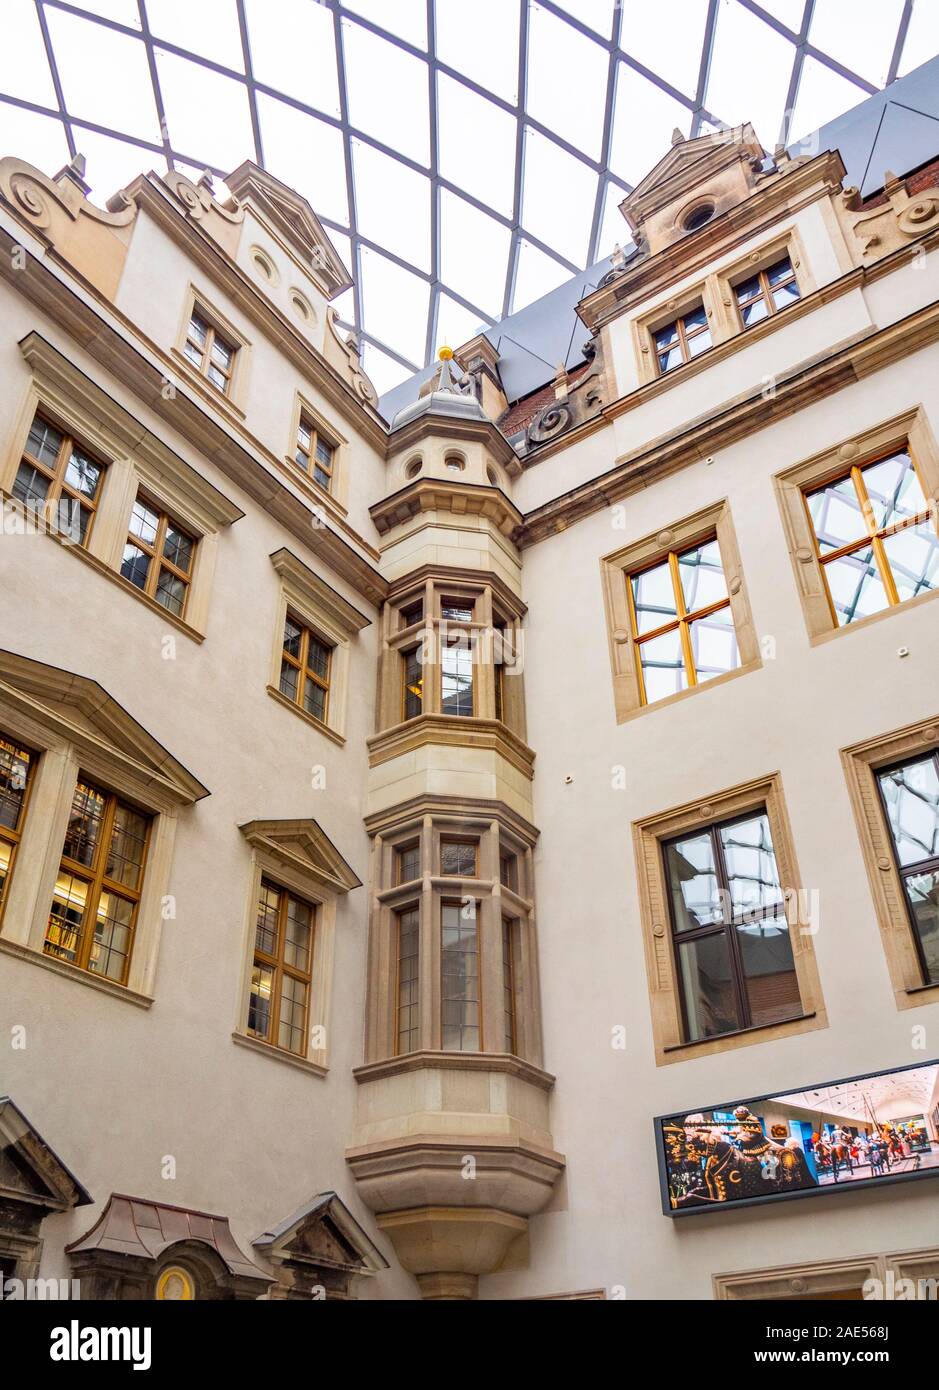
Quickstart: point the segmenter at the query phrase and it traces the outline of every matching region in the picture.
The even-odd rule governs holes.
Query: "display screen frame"
[[[814,1197],[834,1195],[843,1191],[854,1192],[930,1178],[939,1176],[939,1165],[902,1173],[889,1173],[867,1178],[852,1179],[841,1184],[818,1185],[795,1190],[678,1208],[672,1206],[669,1193],[669,1175],[664,1130],[666,1124],[687,1115],[701,1112],[730,1111],[739,1106],[757,1106],[763,1103],[806,1092],[875,1079],[939,1065],[939,1057],[854,1075],[794,1086],[783,1090],[706,1105],[697,1104],[655,1116],[653,1120],[661,1202],[663,1214],[671,1219],[727,1212],[744,1208]]]

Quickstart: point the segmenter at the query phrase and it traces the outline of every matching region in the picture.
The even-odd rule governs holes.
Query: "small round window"
[[[276,284],[279,278],[273,262],[266,252],[259,247],[253,247],[252,252],[252,262],[261,277],[271,284]]]
[[[300,319],[306,322],[314,322],[314,312],[308,300],[297,290],[292,290],[290,297],[291,307]]]
[[[456,473],[463,472],[465,465],[464,460],[458,455],[450,454],[445,459],[445,467],[447,471]]]
[[[685,218],[683,222],[684,230],[691,232],[697,230],[708,222],[714,216],[715,208],[713,202],[707,202],[694,208]]]
[[[406,477],[410,479],[419,475],[422,468],[422,461],[419,457],[410,461],[407,465],[405,471]]]

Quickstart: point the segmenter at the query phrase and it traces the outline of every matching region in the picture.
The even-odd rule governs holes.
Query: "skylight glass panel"
[[[601,152],[609,55],[604,49],[555,15],[532,2],[529,13],[529,35],[527,109],[531,116],[592,158],[599,159]]]
[[[144,43],[94,22],[60,10],[48,8],[46,14],[67,109],[72,117],[108,127],[117,128],[123,133],[156,143],[160,142],[160,131]]]
[[[51,177],[69,161],[69,152],[62,124],[56,119],[28,111],[0,102],[0,157],[14,155],[32,164]]]
[[[424,270],[430,270],[430,180],[358,140],[352,140],[352,156],[355,175],[358,222],[361,235]]]
[[[479,307],[481,314],[492,317],[501,316],[510,238],[508,229],[447,190],[441,190],[440,198],[441,279],[464,299]]]
[[[343,8],[361,15],[375,24],[405,40],[415,46],[426,49],[427,44],[426,23],[426,0],[381,0],[343,0]]]
[[[708,4],[706,0],[655,0],[655,3],[631,3],[623,8],[621,46],[625,52],[687,96],[695,97]]]
[[[605,39],[611,39],[614,11],[614,7],[619,5],[620,0],[561,0],[561,7],[575,18],[595,31]]]
[[[876,4],[863,6],[863,14],[859,13],[856,6],[847,7],[855,12],[853,21],[842,0],[816,0],[808,36],[810,44],[836,59],[844,66],[859,76],[881,87],[886,83],[904,0],[877,0]]]
[[[163,163],[159,156],[143,147],[86,130],[77,132],[78,151],[86,157],[86,181],[91,188],[91,201],[101,208],[113,194],[125,187],[137,177],[155,167],[162,169]]]
[[[815,59],[809,56],[804,59],[791,128],[791,144],[811,135],[823,125],[861,102],[867,94],[859,87],[843,78]],[[817,150],[807,148],[804,153],[817,153]]]
[[[77,0],[77,7],[137,30],[141,28],[138,9],[136,0]]]
[[[245,160],[257,158],[255,148],[246,88],[244,84],[184,59],[157,49],[156,62],[170,140],[174,148],[200,157],[206,164],[228,174]]]
[[[939,52],[939,6],[929,0],[915,0],[898,71],[903,75],[919,66]]]
[[[363,248],[361,254],[361,288],[363,300],[363,326],[368,335],[379,339],[416,365],[424,362],[427,317],[429,304],[429,284],[369,248]]]
[[[626,190],[615,183],[609,183],[606,188],[600,232],[596,250],[597,258],[609,256],[617,245],[624,247],[630,242],[630,229],[619,207],[626,195]]]
[[[705,103],[710,111],[733,127],[750,120],[764,148],[772,152],[782,135],[784,111],[795,53],[794,45],[741,6],[737,4],[719,8]]]
[[[363,346],[362,360],[366,373],[373,383],[379,395],[383,395],[412,375],[412,369],[399,363],[371,343],[365,342]]]
[[[344,21],[342,25],[350,121],[353,126],[394,150],[426,166],[429,162],[429,126],[428,71],[425,63],[355,23]]]
[[[331,305],[336,311],[340,323],[352,325],[354,320],[354,289],[350,288],[331,301]]]
[[[570,271],[560,263],[523,239],[519,244],[517,273],[511,313],[517,312],[567,281],[570,277]]]
[[[260,92],[257,98],[258,116],[265,161],[276,175],[307,199],[318,215],[346,224],[348,220],[348,202],[343,140],[339,130],[325,122]]]
[[[611,170],[634,187],[669,150],[674,129],[679,129],[686,138],[690,132],[691,113],[687,108],[624,63],[619,63],[610,159]]]
[[[0,45],[0,92],[25,99],[34,103],[55,107],[56,99],[34,0],[7,0],[3,13],[3,41]]]
[[[445,74],[438,74],[439,169],[442,176],[476,198],[508,217],[513,212],[516,126],[516,119],[501,108]]]
[[[800,35],[805,8],[805,0],[759,0],[760,8],[777,19],[796,35]]]
[[[475,0],[470,4],[463,0],[435,0],[437,54],[440,61],[464,74],[512,104],[518,100],[518,70],[519,6],[509,0]]]
[[[353,267],[352,246],[350,237],[329,227],[324,228],[330,241],[340,257],[347,270],[352,274]]]
[[[155,39],[161,39],[239,72],[244,72],[244,59],[235,0],[199,0],[194,5],[193,0],[146,0],[146,11],[150,30]]]
[[[431,345],[434,352],[442,346],[447,345],[458,348],[475,336],[486,326],[477,314],[469,310],[442,292],[439,297],[435,342]]]
[[[309,0],[278,0],[275,6],[268,0],[244,0],[254,76],[259,81],[329,115],[340,116],[340,108],[333,19],[330,9]]]
[[[587,259],[597,185],[597,175],[586,165],[534,130],[527,129],[525,135],[524,180],[522,203],[522,226],[529,234],[548,245],[577,266],[582,266]]]

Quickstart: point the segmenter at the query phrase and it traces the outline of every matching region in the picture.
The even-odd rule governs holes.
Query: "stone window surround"
[[[192,791],[165,782],[161,787],[147,769],[114,742],[106,744],[98,731],[91,733],[2,681],[0,685],[0,727],[39,754],[0,930],[0,948],[70,978],[146,1008],[153,1002],[156,969],[179,810],[196,799]],[[132,801],[153,817],[146,863],[126,984],[122,985],[44,954],[43,945],[78,775],[87,776],[107,790]]]
[[[639,369],[639,385],[666,378],[679,378],[685,370],[707,360],[708,350],[666,373],[661,373],[658,368],[654,339],[655,332],[699,305],[703,305],[711,332],[712,347],[736,338],[744,339],[754,331],[743,327],[733,286],[788,254],[795,273],[801,300],[816,290],[816,283],[808,267],[800,234],[793,224],[764,244],[720,269],[709,273],[634,319],[632,329],[635,354]],[[767,316],[769,320],[778,319],[779,313]]]
[[[45,533],[128,592],[166,622],[198,642],[205,637],[220,531],[245,516],[242,510],[150,432],[39,335],[32,333],[19,345],[34,374],[19,410],[8,453],[0,471],[0,495],[8,507],[21,505],[10,501],[13,484],[33,420],[38,412],[84,444],[107,464],[87,547],[77,546],[48,528]],[[141,491],[194,536],[195,545],[185,618],[179,618],[119,574],[133,506]]]
[[[245,406],[250,369],[250,356],[251,342],[213,302],[211,298],[190,281],[186,290],[179,326],[171,354],[174,365],[208,402],[229,411],[239,420],[245,420]],[[229,392],[224,392],[216,386],[188,360],[184,352],[190,322],[194,311],[220,333],[234,350]]]
[[[374,834],[371,871],[372,897],[366,1037],[366,1063],[408,1059],[431,1051],[462,1066],[467,1058],[483,1061],[494,1054],[505,1056],[502,917],[516,921],[515,1018],[517,1043],[516,1058],[540,1068],[542,1053],[536,938],[534,918],[532,849],[534,838],[475,807],[455,805],[445,809],[419,811]],[[473,898],[479,905],[481,1053],[444,1052],[441,1048],[440,927],[442,902]],[[416,905],[420,919],[420,1047],[413,1053],[397,1055],[397,912]],[[479,840],[477,878],[469,881],[440,874],[440,841],[454,838]],[[397,882],[398,849],[419,842],[421,860],[419,877],[411,882]],[[508,849],[518,856],[519,890],[516,894],[499,882],[500,853]]]
[[[889,825],[884,814],[876,782],[876,771],[914,756],[932,753],[939,747],[939,720],[938,716],[854,744],[840,750],[843,764],[897,1009],[902,1010],[939,1002],[939,984],[924,985]]]
[[[915,1284],[922,1279],[939,1279],[939,1247],[790,1265],[743,1272],[712,1275],[714,1298],[718,1300],[760,1300],[811,1299],[857,1290],[869,1279],[876,1279],[886,1286],[888,1273],[892,1272],[895,1280],[910,1279]]]
[[[665,1065],[828,1027],[811,932],[801,930],[797,919],[798,890],[801,885],[779,772],[764,777],[725,789],[700,802],[690,803],[633,822],[641,926],[649,991],[656,1066]],[[765,807],[783,889],[795,889],[795,903],[787,904],[794,967],[797,975],[803,1015],[793,1020],[758,1026],[695,1042],[684,1041],[680,984],[672,948],[667,881],[661,843],[683,833],[690,834],[715,823]]]
[[[310,501],[328,511],[338,511],[341,516],[347,515],[350,446],[348,438],[337,430],[303,392],[296,391],[294,398],[287,449],[284,460],[288,468],[291,481],[299,484]],[[299,425],[302,416],[308,417],[317,432],[334,450],[333,463],[332,488],[327,491],[317,484],[312,477],[301,470],[295,460]]]
[[[899,449],[909,449],[919,471],[928,504],[934,508],[939,501],[939,448],[922,403],[854,436],[838,442],[775,475],[774,484],[798,592],[812,646],[886,618],[895,613],[931,600],[939,590],[929,591],[843,626],[838,625],[829,601],[827,585],[817,553],[816,537],[804,498],[805,492],[849,474],[853,466],[864,466]]]
[[[280,580],[273,644],[270,680],[267,687],[269,695],[335,743],[343,745],[345,740],[349,692],[352,641],[371,621],[284,546],[269,557]],[[281,693],[279,686],[285,627],[288,610],[331,648],[329,697],[326,722],[321,721]]]
[[[462,572],[449,577],[444,569],[402,581],[393,587],[382,613],[382,652],[378,722],[378,732],[431,715],[446,719],[441,710],[441,673],[439,660],[434,660],[437,650],[436,635],[442,618],[441,605],[443,598],[465,598],[473,608],[473,619],[467,623],[449,623],[450,628],[472,633],[474,712],[472,718],[452,716],[453,725],[474,725],[479,720],[496,720],[496,677],[494,661],[484,658],[494,653],[492,633],[495,612],[506,621],[506,629],[513,651],[521,652],[522,620],[526,609],[519,599],[489,574],[471,578]],[[422,714],[409,721],[404,720],[403,679],[405,654],[416,646],[423,649],[425,657]],[[522,667],[516,671],[507,667],[503,688],[503,722],[508,729],[523,740],[526,733]],[[424,606],[420,621],[402,627],[401,612],[420,600]]]
[[[620,723],[695,695],[762,666],[757,635],[749,605],[729,503],[726,498],[600,559],[608,631],[616,722]],[[649,704],[642,703],[636,648],[630,621],[627,586],[630,574],[663,560],[671,550],[683,550],[715,537],[718,541],[740,656],[740,665],[733,670]]]

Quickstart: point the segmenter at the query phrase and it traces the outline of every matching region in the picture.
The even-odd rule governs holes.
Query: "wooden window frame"
[[[654,1047],[657,1066],[782,1038],[828,1026],[813,945],[813,930],[798,923],[800,877],[779,774],[775,772],[764,778],[728,788],[701,802],[686,804],[634,822],[633,828],[639,895],[639,913],[649,990]],[[768,818],[780,880],[784,891],[794,967],[803,1011],[799,1018],[752,1027],[695,1042],[685,1041],[681,985],[673,950],[669,890],[662,843],[685,835],[698,834],[710,826],[764,810]]]
[[[225,396],[230,398],[237,354],[239,350],[238,344],[229,340],[223,331],[218,329],[210,313],[206,312],[198,300],[190,312],[183,349],[183,354],[191,367],[211,385]],[[231,363],[227,369],[213,360],[212,353],[217,340],[229,355]],[[193,333],[194,321],[200,322],[205,331],[204,347]],[[211,367],[223,378],[224,385],[215,381],[209,374]],[[196,362],[187,349],[192,345],[200,353],[200,361]]]
[[[0,924],[2,924],[3,915],[16,863],[17,854],[28,812],[31,792],[36,778],[36,767],[40,755],[21,740],[8,735],[4,730],[0,730],[0,741],[11,749],[14,756],[24,754],[29,758],[23,792],[15,826],[10,827],[0,824],[0,839],[9,846],[10,856],[4,881],[0,890]]]
[[[421,692],[419,696],[409,681],[410,658],[416,654],[419,659],[422,648],[420,644],[401,651],[401,721],[405,722],[420,717],[425,711],[425,690],[423,673],[424,667],[418,660],[421,675],[420,686]],[[409,696],[419,702],[419,708],[414,712],[408,712],[408,700]]]
[[[808,510],[806,494],[903,449],[908,451],[920,478],[927,505],[935,519],[939,496],[939,449],[922,404],[832,446],[775,475],[774,484],[788,548],[810,642],[814,644],[856,630],[934,599],[939,589],[923,593],[841,626],[837,622],[821,560],[815,530]]]
[[[394,846],[395,863],[395,885],[417,882],[421,877],[420,850],[420,839],[416,838]],[[417,873],[412,878],[404,878],[402,867],[405,855],[414,852],[416,849],[418,857]]]
[[[75,791],[83,784],[106,800],[92,864],[87,866],[66,856],[64,844],[60,857],[59,874],[67,874],[87,884],[87,893],[83,915],[81,942],[74,960],[68,960],[49,949],[48,933],[42,950],[59,963],[123,986],[128,979],[137,938],[137,925],[147,870],[150,844],[153,832],[153,815],[79,770]],[[89,964],[95,943],[95,925],[101,897],[105,892],[133,904],[128,946],[121,978],[117,980],[90,970]],[[148,821],[136,888],[132,888],[106,876],[107,859],[119,805]],[[50,903],[49,920],[51,926],[53,908]]]
[[[347,514],[348,473],[347,460],[350,442],[322,413],[307,395],[297,390],[294,397],[290,423],[290,433],[284,458],[290,477],[302,487],[315,506],[320,504],[341,517]],[[322,441],[331,451],[331,460],[329,469],[320,466],[329,479],[329,485],[325,486],[316,478],[314,469],[317,441]],[[310,451],[300,446],[300,432],[302,426],[310,430]],[[297,455],[302,452],[306,457],[306,463],[301,462]]]
[[[478,839],[470,837],[446,834],[442,834],[439,838],[439,870],[441,877],[474,880],[479,877],[479,857],[480,847]],[[457,845],[463,848],[471,848],[473,852],[473,871],[469,874],[448,873],[443,866],[444,847],[448,845]]]
[[[798,294],[794,304],[802,297],[802,290],[797,273],[790,254],[785,252],[768,264],[739,276],[737,280],[730,282],[734,295],[734,302],[741,332],[746,332],[767,318],[784,311],[792,304],[786,304],[778,308],[775,302],[775,292],[791,283],[795,284]],[[766,311],[765,317],[749,325],[744,321],[743,309],[762,298]],[[790,274],[775,285],[770,285],[768,277],[770,272],[783,261],[787,261]],[[744,303],[740,301],[739,292],[740,286],[751,279],[757,279],[759,291]]]
[[[251,969],[259,965],[272,971],[272,1002],[270,1010],[268,1037],[263,1036],[248,1026],[246,1032],[259,1042],[278,1051],[306,1061],[310,1052],[310,1020],[313,1009],[313,969],[316,950],[318,917],[317,905],[276,881],[267,874],[262,874],[261,891],[273,891],[280,895],[277,916],[277,954],[273,955],[262,951],[255,940]],[[304,1012],[303,1036],[304,1046],[302,1053],[283,1046],[279,1041],[282,983],[285,976],[307,985],[307,1003]],[[310,911],[310,942],[308,966],[306,972],[285,962],[288,904],[292,900],[301,904]],[[260,910],[260,897],[256,906],[256,915]]]
[[[470,899],[473,903],[472,919],[474,923],[476,967],[476,999],[467,999],[465,995],[451,997],[444,994],[444,955],[442,941],[444,926],[444,913],[448,910],[455,910],[462,919],[466,911],[468,898],[454,898],[448,894],[440,898],[438,906],[439,930],[441,942],[439,954],[439,978],[441,1049],[444,1053],[459,1056],[471,1055],[477,1056],[485,1053],[486,1032],[484,1026],[484,975],[481,901],[475,897]],[[445,1028],[452,1025],[446,1025],[444,1017],[446,1003],[475,1003],[477,1011],[477,1025],[460,1023],[461,1031],[475,1026],[478,1036],[478,1046],[474,1049],[446,1047],[443,1039]]]
[[[700,357],[715,345],[711,322],[711,314],[703,296],[687,305],[673,318],[668,318],[654,327],[650,326],[651,350],[653,354],[656,376],[662,378],[667,376]],[[666,329],[673,327],[677,330],[677,342],[681,352],[682,361],[671,367],[663,367],[660,362],[661,351],[656,342],[657,335]],[[699,310],[705,315],[705,323],[689,333],[685,325],[685,319]],[[709,334],[710,342],[700,353],[692,354],[689,347],[689,342],[705,333]]]
[[[616,719],[619,723],[724,684],[762,666],[760,649],[746,591],[740,557],[728,501],[724,499],[601,559],[601,574],[606,614]],[[670,553],[680,554],[709,539],[717,539],[741,663],[734,669],[648,704],[645,700],[633,612],[630,577],[662,563]]]
[[[892,835],[877,782],[877,774],[890,767],[939,752],[939,715],[859,742],[842,749],[841,756],[896,1006],[900,1011],[939,1002],[939,984],[925,983],[920,953],[914,935]]]
[[[394,960],[394,1056],[406,1056],[420,1050],[422,1005],[421,994],[421,960],[422,952],[420,903],[412,902],[398,907],[394,913],[394,939],[395,943]],[[418,969],[416,974],[418,995],[418,1022],[416,1027],[410,1027],[406,1030],[408,1034],[416,1033],[415,1047],[402,1048],[401,1010],[401,963],[402,917],[416,915]]]
[[[284,699],[295,704],[312,719],[328,727],[329,721],[330,676],[332,669],[334,647],[291,609],[287,610],[285,628],[285,640],[282,651],[282,661],[298,672],[296,696],[290,696],[280,686],[280,692]],[[305,682],[309,679],[324,692],[324,702],[322,718],[307,708],[305,702]],[[327,673],[325,679],[309,664],[309,654],[311,639],[327,651]],[[295,659],[286,649],[286,623],[292,623],[300,629],[300,645],[299,656]]]
[[[165,609],[172,616],[184,621],[189,604],[196,567],[200,537],[181,523],[157,500],[141,489],[135,498],[134,505],[141,505],[158,515],[158,528],[156,537],[152,545],[131,530],[129,523],[125,543],[143,551],[148,557],[147,581],[143,587],[132,586],[164,608],[157,595],[161,572],[164,568],[184,585],[182,609],[177,615],[172,609]],[[163,554],[167,531],[170,526],[188,539],[192,545],[190,570],[184,571]]]
[[[49,488],[40,510],[46,517],[46,526],[60,535],[64,534],[56,523],[49,521],[63,499],[76,504],[89,513],[86,530],[81,540],[72,542],[87,553],[106,482],[110,462],[102,458],[95,449],[87,447],[75,433],[63,424],[58,424],[51,415],[39,408],[28,428],[20,462],[26,462],[49,480]],[[65,482],[65,477],[73,450],[79,450],[101,469],[95,498],[89,498],[77,492]],[[28,451],[29,433],[37,421],[62,435],[62,442],[58,450],[55,467],[51,469]],[[30,509],[32,504],[22,501],[17,503],[25,509]],[[11,495],[16,479],[15,471],[10,483]]]
[[[175,346],[172,351],[172,358],[213,404],[222,404],[244,420],[243,404],[246,391],[250,352],[250,343],[248,339],[197,285],[190,284],[187,290]],[[218,336],[233,353],[230,369],[225,373],[227,386],[223,389],[213,382],[207,373],[207,366],[211,361],[211,344]],[[187,356],[185,349],[190,339],[190,326],[194,316],[206,323],[209,332],[201,366],[196,364]]]
[[[328,493],[332,490],[337,447],[320,432],[314,419],[305,411],[301,411],[295,451],[295,463],[318,486]],[[318,450],[321,443],[329,450],[330,457],[328,466],[318,457]],[[302,429],[308,430],[310,438],[308,451],[303,444],[299,435]],[[321,472],[327,480],[322,482],[316,472]],[[306,457],[306,464],[300,462],[301,453]]]

